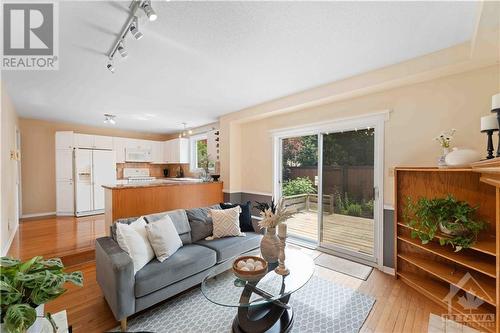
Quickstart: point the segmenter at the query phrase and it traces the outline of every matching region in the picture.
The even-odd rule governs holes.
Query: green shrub
[[[346,215],[358,217],[362,215],[362,209],[361,205],[357,203],[352,202],[348,204],[346,208]]]
[[[301,194],[307,194],[316,193],[316,190],[312,181],[308,178],[303,178],[299,177],[294,179],[290,180],[284,182],[282,192],[283,196],[291,196]]]

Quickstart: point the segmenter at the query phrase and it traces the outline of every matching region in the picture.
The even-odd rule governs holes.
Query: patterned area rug
[[[335,284],[319,277],[313,276],[309,282],[300,290],[291,295],[290,303],[294,309],[295,319],[292,333],[307,333],[358,332],[369,314],[375,301],[373,297],[359,293],[354,290]],[[232,321],[238,309],[216,305],[205,299],[199,287],[185,293],[147,311],[136,317],[129,320],[129,332],[136,332],[143,331],[173,333],[212,333],[231,332]]]

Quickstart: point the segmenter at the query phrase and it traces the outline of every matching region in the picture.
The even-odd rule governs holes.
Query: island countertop
[[[150,214],[180,209],[186,209],[202,207],[206,207],[223,202],[223,182],[204,182],[184,180],[172,180],[163,179],[148,183],[123,184],[108,186],[104,186],[105,206],[105,219],[106,229],[109,233],[109,228],[117,219],[122,218],[137,217]]]
[[[103,185],[102,187],[106,189],[116,190],[118,189],[137,188],[169,186],[190,185],[198,185],[209,184],[222,183],[220,182],[205,182],[194,180],[176,180],[164,179],[155,180],[155,181],[140,183],[114,184],[115,185]]]

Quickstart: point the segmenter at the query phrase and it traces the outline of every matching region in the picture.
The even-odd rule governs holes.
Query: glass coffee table
[[[314,262],[309,256],[298,250],[286,249],[286,267],[290,270],[290,274],[286,276],[279,275],[273,271],[277,264],[269,264],[268,272],[259,282],[248,282],[238,279],[230,269],[219,274],[214,268],[203,281],[201,287],[202,292],[209,301],[222,306],[238,308],[232,327],[234,333],[260,333],[289,332],[292,327],[294,318],[292,307],[288,304],[292,293],[304,286],[310,279],[314,271]]]

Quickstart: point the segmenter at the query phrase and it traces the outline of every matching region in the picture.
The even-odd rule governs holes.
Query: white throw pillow
[[[213,210],[211,209],[209,213],[212,218],[213,222],[213,236],[205,238],[208,240],[230,236],[245,236],[245,234],[241,232],[239,224],[239,217],[241,210],[240,206],[229,209],[221,210]]]
[[[177,251],[183,244],[171,219],[168,215],[166,215],[158,220],[153,222],[146,225],[147,234],[151,245],[156,255],[156,257],[161,263]]]
[[[132,259],[134,268],[134,274],[147,264],[150,261],[156,256],[149,242],[147,235],[146,226],[147,224],[143,217],[141,217],[129,225],[121,223],[117,223],[116,234],[118,245],[126,252],[127,252]]]

